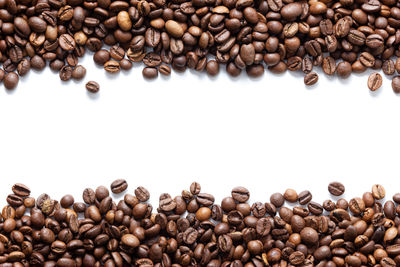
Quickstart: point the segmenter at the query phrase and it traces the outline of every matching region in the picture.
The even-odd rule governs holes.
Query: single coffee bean
[[[341,62],[337,65],[336,72],[338,76],[344,79],[348,77],[349,77],[352,72],[352,67],[350,63],[346,61],[342,61],[344,62]]]
[[[381,87],[382,83],[382,76],[378,73],[375,72],[370,75],[368,79],[368,87],[371,91],[375,91],[379,89]]]
[[[304,84],[308,86],[310,86],[316,84],[318,81],[318,74],[314,72],[311,72],[307,74],[306,75],[304,78]]]
[[[66,208],[68,208],[73,205],[74,201],[74,197],[72,195],[68,194],[64,196],[63,196],[60,201],[61,207]]]
[[[345,188],[343,184],[339,182],[333,182],[328,185],[328,189],[329,193],[335,196],[340,196],[345,192]]]
[[[68,65],[66,65],[62,67],[59,73],[59,76],[62,81],[67,81],[71,79],[72,75],[72,67]]]
[[[18,84],[19,80],[19,78],[17,74],[13,72],[8,72],[4,77],[3,82],[4,86],[7,90],[11,90],[16,88]]]
[[[140,186],[136,188],[134,192],[135,192],[135,196],[137,197],[139,201],[144,202],[148,201],[150,199],[150,195],[149,191],[145,188],[141,186]]]
[[[128,185],[126,181],[127,180],[121,179],[117,179],[112,183],[110,187],[112,192],[115,194],[117,194],[121,193],[127,189]]]
[[[292,189],[287,189],[284,194],[283,196],[286,201],[293,203],[297,201],[298,199],[298,195],[296,191]]]
[[[71,76],[73,79],[80,80],[84,78],[86,74],[86,68],[81,65],[77,65],[73,70]]]
[[[335,73],[336,69],[336,63],[334,58],[329,56],[323,59],[322,65],[322,69],[324,72],[325,73],[329,75],[333,75]]]
[[[145,67],[142,72],[143,77],[147,79],[154,79],[158,77],[158,72],[156,68],[150,67]]]
[[[302,205],[304,205],[311,201],[312,197],[312,195],[310,191],[306,190],[299,193],[298,198],[299,203]]]
[[[25,197],[29,196],[31,192],[29,188],[25,185],[20,183],[17,183],[12,186],[12,190],[14,194],[21,197]]]
[[[396,76],[392,79],[392,83],[391,83],[393,91],[397,94],[399,94],[400,92],[400,76]]]
[[[100,87],[98,83],[94,81],[90,81],[86,83],[86,87],[87,91],[91,93],[95,93],[99,92]]]
[[[109,73],[118,73],[120,70],[120,66],[118,62],[113,60],[111,60],[107,61],[104,65],[104,69]]]
[[[386,193],[385,194],[385,190],[383,186],[378,184],[374,184],[376,185],[373,185],[372,190],[372,194],[375,199],[380,200],[384,198]]]
[[[232,190],[231,194],[233,199],[239,202],[246,202],[249,198],[250,195],[248,190],[246,188],[242,187],[236,187]]]
[[[384,74],[389,75],[393,75],[395,72],[395,68],[393,60],[388,59],[390,60],[385,60],[383,63],[382,68],[382,72],[383,70]]]

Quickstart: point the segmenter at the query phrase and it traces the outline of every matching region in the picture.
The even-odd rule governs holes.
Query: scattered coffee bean
[[[314,72],[311,72],[307,74],[306,75],[304,78],[304,84],[308,86],[310,86],[316,84],[318,81],[318,74]]]
[[[368,79],[368,87],[371,91],[375,91],[379,89],[381,87],[382,83],[382,76],[378,73],[375,72],[370,75]]]
[[[149,79],[153,79],[157,78],[158,74],[158,72],[156,68],[150,67],[145,67],[142,72],[144,78]]]
[[[345,188],[343,184],[339,182],[333,182],[328,185],[328,189],[329,193],[330,193],[335,196],[340,196],[345,192]]]
[[[89,81],[86,85],[87,92],[88,90],[91,93],[97,93],[99,91],[100,87],[98,83],[94,81]]]
[[[117,179],[112,183],[110,187],[112,192],[115,194],[117,194],[121,193],[127,189],[128,185],[126,181],[127,180],[121,179]]]
[[[400,76],[397,76],[393,78],[392,81],[392,88],[395,93],[398,94],[400,93]]]

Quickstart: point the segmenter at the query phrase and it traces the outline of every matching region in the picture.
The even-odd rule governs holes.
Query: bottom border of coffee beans
[[[349,200],[339,198],[345,191],[344,185],[339,182],[333,182],[328,185],[328,190],[332,196],[321,204],[312,200],[312,193],[307,190],[298,193],[293,188],[281,193],[272,193],[267,202],[249,202],[250,194],[249,190],[241,186],[233,188],[230,196],[224,197],[219,205],[212,194],[202,192],[200,183],[194,182],[178,196],[173,197],[167,193],[160,194],[157,208],[149,204],[150,192],[141,185],[127,194],[128,184],[125,179],[116,179],[109,187],[99,186],[95,189],[87,188],[82,191],[82,202],[76,201],[71,194],[64,195],[59,201],[44,193],[35,198],[30,195],[31,191],[26,185],[19,183],[12,186],[12,192],[6,199],[8,204],[2,210],[0,218],[0,267],[54,266],[67,267],[94,266],[120,267],[127,266],[156,267],[203,266],[216,267],[307,266],[329,267],[342,266],[365,266],[388,267],[400,266],[400,193],[393,195],[392,200],[384,200],[386,195],[384,187],[378,184],[373,185],[371,190]],[[124,194],[121,200],[115,201],[112,194]]]

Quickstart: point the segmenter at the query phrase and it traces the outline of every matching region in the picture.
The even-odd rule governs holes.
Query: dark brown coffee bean
[[[71,79],[72,75],[72,67],[68,65],[66,65],[62,67],[59,73],[59,76],[62,81],[67,81]]]
[[[113,181],[110,187],[111,191],[115,194],[117,194],[121,193],[127,189],[128,185],[126,181],[127,180],[122,179],[118,179],[114,181]]]
[[[340,196],[345,192],[345,188],[344,185],[339,182],[333,182],[328,185],[328,189],[329,193],[330,193],[335,196]]]
[[[73,70],[71,76],[73,79],[80,80],[84,78],[86,74],[86,68],[81,65],[77,65]]]
[[[371,91],[375,91],[381,87],[382,83],[382,76],[378,73],[375,72],[370,75],[368,79],[368,87]]]
[[[397,94],[399,94],[400,92],[400,76],[397,76],[392,79],[392,83],[391,83],[393,91]]]
[[[306,75],[304,78],[304,84],[308,86],[310,86],[316,84],[318,81],[318,77],[317,73],[313,72],[311,72],[307,74]]]
[[[16,196],[25,197],[29,196],[31,191],[30,190],[26,185],[19,183],[17,183],[12,186],[12,190]]]
[[[395,66],[393,60],[388,59],[390,60],[385,60],[383,63],[382,68],[382,72],[383,70],[384,74],[389,75],[393,75],[395,72]]]
[[[145,202],[149,200],[150,196],[150,195],[149,191],[145,188],[141,186],[140,186],[135,189],[135,195],[139,200],[140,201]]]
[[[62,34],[59,38],[58,43],[59,41],[59,46],[63,49],[67,51],[71,51],[75,49],[76,44],[74,39],[71,35],[67,34]]]
[[[248,190],[246,188],[242,187],[236,187],[232,190],[231,194],[233,199],[239,202],[246,202],[249,198],[250,195]]]
[[[150,67],[145,67],[142,72],[143,77],[147,79],[154,79],[158,77],[158,72],[156,68]]]
[[[6,198],[8,204],[14,207],[18,207],[22,205],[23,205],[23,201],[22,197],[19,196],[15,194],[10,194],[9,196],[8,194],[7,200]]]
[[[336,63],[334,58],[329,56],[323,59],[322,65],[322,69],[324,72],[325,73],[329,75],[333,75],[335,73],[336,69]]]
[[[19,81],[19,77],[16,73],[12,72],[8,72],[4,77],[3,82],[4,86],[7,90],[11,90],[17,87]]]
[[[98,83],[94,81],[90,81],[86,83],[86,88],[88,92],[93,93],[97,93],[99,91],[100,87]]]
[[[311,201],[312,197],[312,195],[310,191],[306,190],[299,193],[298,198],[299,203],[302,205],[304,205]]]

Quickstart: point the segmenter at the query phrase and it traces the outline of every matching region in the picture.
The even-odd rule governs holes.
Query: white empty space
[[[108,185],[116,178],[127,178],[130,193],[138,184],[147,187],[152,194],[153,203],[158,204],[158,194],[164,192],[178,194],[194,180],[199,181],[206,192],[213,193],[218,200],[230,193],[232,186],[243,185],[250,189],[253,200],[267,201],[271,192],[282,191],[289,186],[298,190],[311,189],[317,201],[327,198],[327,184],[333,180],[342,181],[346,186],[348,197],[361,194],[377,182],[383,184],[389,193],[400,190],[400,98],[392,92],[389,79],[384,78],[383,88],[372,94],[367,89],[368,74],[352,77],[345,81],[321,75],[317,86],[306,88],[303,84],[303,75],[288,73],[278,76],[267,72],[262,79],[252,80],[244,76],[232,80],[223,72],[216,78],[209,78],[204,74],[188,72],[184,74],[173,73],[171,77],[149,82],[142,78],[140,65],[129,72],[113,76],[108,75],[87,56],[83,62],[88,71],[84,81],[63,83],[48,68],[40,74],[33,72],[21,81],[17,89],[10,94],[0,85],[0,194],[2,204],[13,182],[23,182],[32,188],[35,195],[45,191],[55,198],[72,192],[79,201],[83,188],[103,184]],[[100,93],[95,97],[88,96],[84,87],[87,80],[97,80],[101,85]]]

